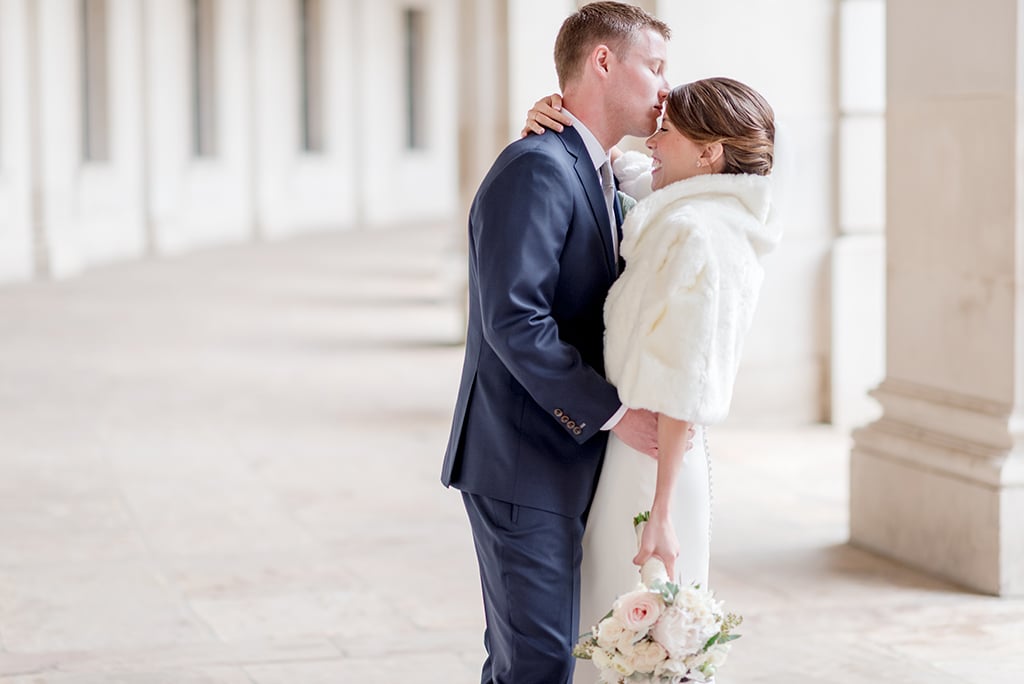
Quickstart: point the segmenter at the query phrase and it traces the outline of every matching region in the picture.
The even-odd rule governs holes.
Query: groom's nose
[[[658,93],[659,103],[664,104],[670,92],[670,89],[667,82],[663,78],[663,86],[659,89]]]

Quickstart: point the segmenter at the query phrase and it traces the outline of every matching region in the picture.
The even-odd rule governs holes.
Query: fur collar
[[[622,254],[626,255],[632,252],[651,226],[661,223],[660,219],[690,207],[694,209],[693,219],[698,220],[707,211],[736,223],[741,228],[754,249],[760,255],[771,252],[782,237],[779,228],[771,219],[771,177],[748,174],[706,174],[675,182],[653,193],[638,203],[627,215],[623,228]]]

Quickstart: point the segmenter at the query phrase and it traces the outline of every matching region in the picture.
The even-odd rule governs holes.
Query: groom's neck
[[[567,89],[563,96],[563,106],[585,125],[595,137],[606,152],[620,140],[623,136],[612,130],[613,125],[607,112],[604,100],[586,93]]]

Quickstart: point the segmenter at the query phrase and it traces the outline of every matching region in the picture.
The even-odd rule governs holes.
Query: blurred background
[[[545,0],[146,0],[1,0],[0,10],[0,282],[65,278],[104,264],[191,251],[212,245],[283,240],[299,234],[443,225],[452,254],[453,298],[465,267],[459,262],[467,203],[496,153],[518,134],[530,104],[557,89],[551,53],[558,27],[576,3]],[[638,3],[667,21],[675,32],[670,45],[670,83],[724,74],[746,81],[767,96],[777,112],[792,166],[785,221],[787,246],[775,256],[737,390],[734,421],[791,425],[827,421],[844,426],[860,425],[875,414],[866,392],[881,380],[883,365],[884,125],[885,3],[881,0],[778,0],[767,2],[651,2]]]
[[[463,359],[466,208],[493,159],[518,134],[531,103],[557,89],[551,51],[558,27],[578,3],[561,0],[0,0],[0,684],[302,684],[413,681],[442,684],[479,678],[483,621],[471,538],[459,498],[437,482]],[[673,27],[667,76],[673,85],[717,74],[742,79],[767,97],[779,121],[783,245],[766,260],[766,279],[726,425],[710,430],[715,472],[712,585],[745,619],[744,634],[718,681],[763,684],[1018,684],[1024,677],[1024,392],[1024,14],[1017,0],[646,0],[638,3]]]

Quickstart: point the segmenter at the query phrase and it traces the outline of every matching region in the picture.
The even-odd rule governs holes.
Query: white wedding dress
[[[631,522],[634,516],[649,509],[654,499],[657,465],[653,459],[634,450],[611,434],[601,475],[588,520],[583,542],[584,549],[581,576],[580,631],[587,632],[605,616],[618,596],[633,589],[639,581],[639,568],[631,563],[637,551],[637,539]],[[697,427],[692,449],[686,454],[675,487],[673,523],[682,550],[676,562],[677,580],[687,584],[694,582],[707,587],[708,576],[711,505],[709,464],[703,427]],[[593,684],[599,681],[598,670],[586,662],[577,662],[573,682],[577,684]]]
[[[712,174],[681,181],[650,194],[650,159],[641,154],[627,152],[614,166],[623,191],[643,198],[627,214],[620,251],[628,266],[610,290],[605,307],[605,359],[607,376],[625,405],[650,410],[694,423],[697,430],[674,486],[672,521],[680,546],[675,581],[708,586],[711,498],[710,458],[707,450],[706,427],[722,421],[727,415],[746,332],[750,327],[764,273],[759,259],[774,248],[780,237],[776,226],[769,224],[770,186],[768,177]],[[608,613],[617,597],[636,588],[639,570],[631,563],[638,547],[632,519],[653,505],[658,462],[632,449],[611,434],[583,540],[581,579],[580,632],[588,632]],[[599,681],[597,668],[581,662],[576,665],[573,684],[592,684]]]

